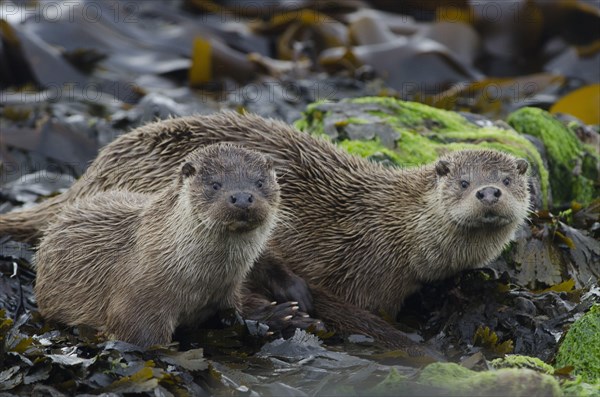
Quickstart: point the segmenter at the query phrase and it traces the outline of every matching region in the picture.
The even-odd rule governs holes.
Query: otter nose
[[[502,193],[500,189],[493,187],[485,187],[476,192],[476,196],[482,203],[487,204],[493,204],[497,202]]]
[[[245,192],[235,192],[237,193],[233,193],[230,197],[230,203],[237,207],[241,209],[245,209],[250,207],[252,204],[254,200],[253,195],[249,193]]]

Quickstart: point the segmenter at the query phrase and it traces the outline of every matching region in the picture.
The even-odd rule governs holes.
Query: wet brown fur
[[[35,292],[41,314],[46,318],[70,325],[85,324],[105,331],[119,339],[145,346],[168,343],[177,325],[197,325],[218,311],[231,308],[241,309],[240,290],[244,279],[265,245],[277,219],[279,189],[271,163],[259,153],[220,143],[200,149],[186,157],[182,173],[171,171],[171,177],[162,182],[163,191],[145,194],[116,190],[81,198],[65,206],[45,232],[36,254],[37,275]],[[248,209],[241,209],[230,202],[231,192],[253,192],[252,206]],[[213,188],[214,182],[222,182],[221,191]],[[252,185],[261,180],[261,188]]]
[[[392,315],[398,311],[404,299],[423,283],[445,277],[464,269],[484,265],[498,256],[526,218],[529,200],[525,175],[518,171],[518,161],[510,155],[488,150],[451,153],[444,159],[449,166],[446,175],[440,175],[432,165],[409,169],[390,169],[350,155],[328,142],[305,134],[282,122],[255,116],[226,112],[213,115],[172,119],[146,125],[120,137],[104,149],[83,177],[67,192],[37,207],[19,214],[8,214],[1,217],[0,234],[10,233],[21,238],[39,237],[39,232],[63,203],[104,190],[125,188],[136,192],[154,193],[163,187],[176,164],[196,147],[216,142],[235,142],[270,155],[282,168],[280,179],[283,212],[291,214],[290,225],[280,225],[273,234],[270,246],[282,253],[284,262],[307,280],[313,289],[316,311],[325,321],[351,332],[380,328],[378,335],[388,346],[406,346],[406,341],[391,327],[375,322],[365,326],[370,314],[357,308],[337,310],[350,303],[372,312],[384,311]],[[501,187],[504,193],[500,207],[509,223],[503,226],[465,227],[480,214],[470,195],[462,204],[459,182],[465,175],[474,177],[469,192],[483,183]],[[511,187],[502,186],[497,169],[513,179]],[[329,302],[336,297],[342,298],[333,305]],[[324,298],[319,293],[331,295]]]

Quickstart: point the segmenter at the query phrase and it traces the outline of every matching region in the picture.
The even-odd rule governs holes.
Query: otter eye
[[[213,190],[217,191],[218,190],[221,188],[221,184],[217,182],[213,182],[215,183],[212,183],[212,186]]]
[[[468,181],[462,180],[460,183],[462,188],[464,189],[468,188],[470,184],[469,183]]]
[[[256,185],[258,188],[262,188],[263,186],[263,182],[262,180],[258,180],[256,183]]]
[[[509,186],[511,182],[511,179],[507,177],[507,179],[506,177],[503,181],[503,183],[505,186]]]

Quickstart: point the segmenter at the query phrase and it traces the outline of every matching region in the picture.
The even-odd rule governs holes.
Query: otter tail
[[[343,334],[360,334],[369,336],[375,339],[375,341],[389,348],[402,350],[406,352],[408,356],[414,357],[421,356],[428,356],[437,359],[438,354],[410,339],[407,335],[397,329],[380,317],[375,315],[368,311],[344,302],[339,298],[325,289],[311,286],[311,290],[313,297],[313,302],[316,316],[324,321],[327,328],[336,332]]]
[[[0,236],[10,236],[15,240],[25,242],[32,244],[36,244],[41,237],[44,229],[56,216],[61,206],[66,200],[66,195],[62,194],[57,196],[50,198],[31,208],[21,211],[17,211],[4,214],[0,214]]]

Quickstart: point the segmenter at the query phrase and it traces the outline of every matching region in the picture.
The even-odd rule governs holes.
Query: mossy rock
[[[563,396],[559,383],[553,376],[528,369],[505,368],[497,370],[478,372],[466,368],[454,363],[433,363],[424,368],[416,378],[398,374],[396,370],[392,368],[388,377],[374,387],[364,391],[359,395],[380,396],[411,396],[416,395],[455,396],[532,396]],[[581,389],[580,385],[572,385],[573,390]],[[583,388],[590,386],[583,384]]]
[[[559,348],[556,358],[556,367],[573,366],[575,374],[580,375],[584,382],[593,383],[600,383],[600,305],[594,305],[583,317],[578,320],[571,326]]]
[[[489,363],[494,369],[509,368],[527,368],[544,374],[553,375],[556,371],[552,366],[535,357],[519,355],[508,355],[504,357],[493,360]],[[600,379],[595,383],[586,383],[581,376],[577,376],[574,380],[570,380],[560,379],[560,388],[565,396],[592,397],[600,397]]]
[[[549,176],[542,159],[534,144],[507,125],[503,127],[488,123],[482,126],[470,121],[459,113],[438,109],[419,103],[403,101],[386,97],[363,97],[343,100],[337,103],[319,102],[309,105],[302,118],[295,123],[298,128],[316,135],[326,135],[350,153],[399,166],[413,166],[433,162],[440,156],[449,151],[480,148],[501,150],[526,159],[532,164],[533,174],[539,176],[541,203],[543,207],[547,207],[549,194]]]
[[[545,363],[541,360],[535,357],[532,357],[520,355],[506,355],[505,357],[492,360],[490,364],[493,368],[497,369],[506,368],[526,368],[538,371],[543,373],[550,374],[554,374],[554,368],[550,365]]]
[[[572,396],[583,397],[600,397],[600,382],[593,384],[585,383],[579,375],[575,380],[568,380],[564,381],[561,385],[564,395],[568,397]]]
[[[467,369],[453,363],[434,363],[425,367],[419,376],[417,382],[424,385],[443,388],[447,393],[444,395],[459,396],[496,396],[500,395],[515,396],[563,396],[559,383],[553,376],[524,368],[506,368],[490,371],[478,372]]]
[[[536,108],[522,108],[510,114],[507,120],[512,127],[521,133],[535,136],[543,142],[548,154],[548,163],[550,174],[550,183],[555,204],[560,205],[567,205],[572,201],[577,201],[581,203],[588,203],[600,195],[600,185],[598,184],[600,160],[599,154],[593,147],[583,144],[577,137],[574,131],[546,111]]]

